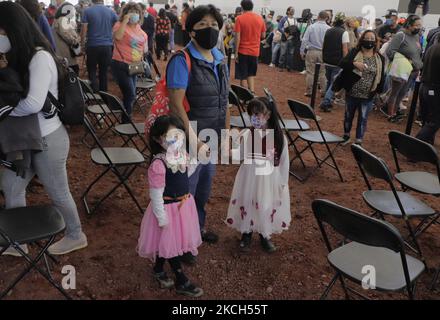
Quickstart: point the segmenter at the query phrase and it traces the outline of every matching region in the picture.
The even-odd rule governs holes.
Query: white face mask
[[[4,35],[0,35],[0,53],[8,53],[11,49],[11,45],[10,41],[8,37]]]

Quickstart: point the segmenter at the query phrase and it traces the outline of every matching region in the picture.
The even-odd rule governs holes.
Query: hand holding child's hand
[[[5,55],[4,54],[0,54],[0,69],[6,68],[8,66],[8,62]]]

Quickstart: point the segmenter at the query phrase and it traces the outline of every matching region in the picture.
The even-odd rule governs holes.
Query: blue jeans
[[[279,67],[283,69],[285,68],[289,70],[293,70],[294,51],[295,49],[293,40],[288,40],[286,41],[281,43],[279,63]]]
[[[169,42],[171,52],[172,51],[176,50],[175,49],[175,32],[174,28],[171,28]]]
[[[279,61],[279,56],[281,48],[281,43],[279,42],[277,43],[273,42],[272,45],[272,64],[277,65],[278,65]]]
[[[336,66],[327,66],[326,64],[326,74],[327,84],[326,93],[323,101],[322,101],[321,105],[326,106],[332,105],[332,101],[334,97],[334,91],[332,90],[332,86],[334,81],[341,70],[341,68]]]
[[[190,193],[194,196],[197,208],[199,219],[200,230],[204,230],[205,223],[206,219],[206,213],[205,206],[210,196],[213,179],[215,175],[216,169],[215,165],[211,163],[206,164],[199,164],[195,172],[190,176],[189,181],[189,185]]]
[[[356,139],[362,140],[365,134],[367,127],[367,122],[368,116],[373,107],[373,99],[367,99],[355,98],[348,95],[346,97],[346,109],[344,119],[344,135],[349,136],[352,127],[352,123],[357,109],[358,113],[358,116],[356,134]]]
[[[119,86],[123,96],[123,104],[126,111],[129,117],[131,118],[132,110],[136,97],[136,75],[132,76],[128,75],[128,64],[118,61],[114,60],[112,62],[112,67],[113,75]],[[130,121],[124,116],[122,120],[124,122]]]
[[[42,184],[52,203],[62,216],[66,224],[65,237],[72,239],[80,239],[82,235],[82,229],[77,207],[70,191],[66,165],[68,157],[70,145],[69,137],[65,128],[62,124],[58,129],[43,138],[43,151],[32,153],[31,166],[26,172],[25,178],[16,175],[16,173],[10,170],[4,170],[1,181],[1,185],[5,198],[5,206],[7,209],[26,206],[26,189],[29,183],[36,174],[38,176]]]

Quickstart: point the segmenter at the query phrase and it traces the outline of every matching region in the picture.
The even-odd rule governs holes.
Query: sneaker
[[[344,146],[348,145],[351,141],[350,136],[346,135],[344,135],[343,137],[344,143],[343,141],[342,146]]]
[[[346,101],[342,98],[335,98],[334,102],[337,106],[338,105],[344,106],[346,103]]]
[[[392,116],[391,115],[388,119],[389,122],[393,123],[397,123],[403,120],[403,117],[396,114],[397,115]]]
[[[399,107],[399,110],[407,110],[407,106],[405,106],[402,102]]]
[[[169,278],[165,271],[158,273],[154,273],[154,276],[156,280],[157,280],[159,284],[161,289],[168,289],[173,287],[174,285],[174,281],[170,278]]]
[[[3,252],[2,255],[7,255],[17,257],[23,257],[21,253],[17,251],[14,247],[11,246]],[[29,250],[27,245],[25,244],[23,245],[19,245],[22,250],[27,254],[29,254]]]
[[[272,63],[270,63],[269,66],[270,67],[272,68],[276,66]]]
[[[419,120],[416,120],[415,122],[419,127],[423,127],[423,122]]]
[[[252,233],[244,233],[242,236],[239,247],[240,247],[240,250],[244,252],[248,252],[250,249],[251,242],[252,238]]]
[[[205,242],[213,244],[218,242],[218,235],[215,234],[215,233],[207,231],[202,231],[201,234],[202,241]]]
[[[356,139],[355,142],[356,145],[362,145],[362,139]]]
[[[275,252],[276,251],[276,247],[275,246],[271,241],[270,239],[264,238],[261,234],[260,237],[260,241],[263,248],[266,252],[271,253]]]
[[[171,52],[173,55],[176,51],[175,50],[171,50]]]
[[[180,285],[176,285],[176,293],[190,297],[194,297],[194,298],[202,296],[204,292],[202,291],[204,290],[194,285],[189,281],[188,281],[184,284]]]
[[[299,73],[302,75],[304,75],[308,72],[305,70]]]
[[[389,106],[385,105],[380,108],[380,112],[386,116],[387,117],[389,117],[388,111],[388,107]]]
[[[331,112],[331,110],[333,106],[331,105],[321,105],[320,108],[323,112]]]
[[[80,239],[73,239],[66,237],[64,237],[60,240],[49,247],[48,252],[53,255],[61,255],[69,253],[78,250],[82,249],[88,246],[87,238],[85,234],[83,233],[82,232]]]
[[[313,95],[310,93],[305,93],[304,96],[306,97],[310,97]]]

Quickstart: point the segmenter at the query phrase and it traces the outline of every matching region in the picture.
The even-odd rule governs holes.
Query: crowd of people
[[[150,4],[115,2],[113,7],[108,7],[100,0],[92,0],[92,6],[83,1],[77,6],[61,0],[46,8],[35,0],[0,3],[0,71],[15,74],[24,90],[8,117],[21,118],[35,115],[38,145],[25,162],[16,152],[8,153],[5,158],[24,170],[21,176],[6,170],[1,178],[6,209],[26,205],[26,187],[36,174],[55,206],[63,216],[67,226],[65,236],[48,250],[53,254],[64,254],[87,247],[87,239],[82,230],[76,206],[69,189],[66,166],[69,149],[69,136],[58,115],[47,113],[48,93],[58,98],[60,90],[60,58],[78,74],[80,69],[79,57],[85,56],[87,73],[94,92],[108,91],[108,73],[110,69],[121,91],[124,109],[131,118],[136,94],[137,73],[131,72],[132,67],[154,57],[167,61],[165,81],[168,93],[170,114],[157,118],[149,132],[149,144],[152,158],[148,171],[149,196],[151,201],[143,218],[137,249],[140,256],[148,258],[154,262],[153,273],[162,288],[176,287],[176,292],[193,297],[201,296],[204,292],[184,274],[181,262],[196,264],[197,249],[203,242],[216,243],[219,236],[206,228],[207,205],[217,167],[211,160],[192,167],[189,163],[185,139],[197,141],[197,153],[209,158],[211,148],[200,132],[209,128],[220,136],[222,129],[230,129],[228,101],[230,84],[230,61],[234,59],[236,80],[254,94],[259,61],[282,71],[305,70],[306,96],[311,96],[316,63],[321,65],[318,84],[323,99],[319,108],[324,112],[331,112],[335,103],[346,103],[343,127],[345,144],[349,143],[353,119],[358,112],[355,144],[362,144],[367,128],[368,115],[375,106],[380,108],[392,123],[401,121],[404,111],[403,103],[419,77],[422,83],[420,113],[424,125],[417,137],[433,144],[435,135],[440,126],[439,97],[440,27],[431,31],[425,39],[422,18],[414,13],[404,18],[395,10],[389,10],[384,21],[377,19],[374,26],[368,26],[365,20],[323,9],[314,20],[310,11],[295,19],[295,7],[288,7],[284,16],[275,17],[274,10],[256,14],[252,0],[242,0],[234,14],[226,15],[213,5],[191,6],[185,3],[179,16],[176,6],[166,5],[158,11]],[[258,233],[262,248],[269,253],[277,250],[270,237],[288,229],[291,221],[289,179],[289,144],[280,127],[279,116],[274,102],[266,98],[255,98],[246,106],[252,129],[242,131],[239,138],[251,143],[266,130],[274,131],[274,145],[260,137],[270,150],[263,150],[261,155],[271,163],[274,169],[270,175],[256,175],[256,153],[252,152],[250,162],[242,164],[235,179],[225,223],[241,234],[240,250],[247,251],[250,246],[253,232]],[[424,1],[413,8],[426,15],[428,1]],[[164,268],[167,260],[175,276],[175,281],[168,276]],[[178,29],[184,49],[178,51],[175,42]],[[16,254],[12,248],[5,254]],[[190,126],[193,121],[197,122],[197,128]]]

